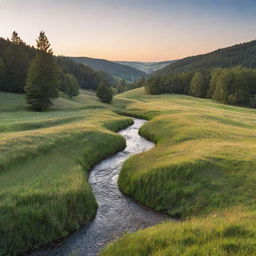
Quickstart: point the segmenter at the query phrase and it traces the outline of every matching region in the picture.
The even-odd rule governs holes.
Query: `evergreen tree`
[[[112,102],[113,94],[112,90],[106,81],[105,81],[101,83],[98,88],[96,92],[97,97],[103,102],[106,103],[110,103]]]
[[[41,31],[37,40],[36,41],[37,45],[37,49],[42,52],[45,53],[47,53],[51,55],[53,54],[53,52],[51,48],[51,46],[46,35],[45,36],[45,32]]]
[[[24,44],[24,43],[18,35],[19,34],[15,31],[12,33],[11,42],[16,45]]]
[[[6,91],[12,92],[23,93],[24,91],[24,87],[26,79],[26,75],[28,70],[29,64],[29,58],[27,54],[24,50],[22,45],[17,45],[16,43],[10,45],[6,48],[4,52],[3,57],[5,64],[5,68],[4,89]]]
[[[25,89],[27,102],[31,105],[32,109],[38,111],[42,111],[48,108],[52,104],[52,100],[58,97],[57,88],[59,82],[58,77],[58,70],[53,57],[53,53],[50,47],[50,44],[44,32],[41,32],[37,41],[37,47],[38,51],[36,56],[33,61],[29,69],[27,80]]]

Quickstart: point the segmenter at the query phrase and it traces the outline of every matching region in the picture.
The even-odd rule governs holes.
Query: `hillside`
[[[114,114],[109,106],[100,102],[92,92],[82,91],[80,95],[74,99],[66,97],[59,97],[50,111],[34,113],[27,108],[24,94],[0,93],[0,193],[0,255],[19,255],[26,251],[46,245],[60,238],[65,237],[71,232],[90,221],[96,215],[97,204],[90,186],[87,181],[87,173],[93,165],[104,158],[125,147],[125,140],[120,136],[112,132],[123,128],[132,123],[131,119]]]
[[[256,231],[255,215],[256,211],[255,205],[256,179],[255,169],[256,165],[255,157],[256,149],[255,144],[256,126],[256,110],[239,107],[224,105],[209,99],[201,99],[178,94],[148,95],[141,88],[115,96],[119,104],[123,103],[120,113],[145,118],[149,120],[140,130],[141,135],[156,143],[154,148],[141,154],[132,156],[124,163],[118,181],[120,189],[135,200],[153,209],[164,212],[183,221],[166,222],[156,226],[130,234],[125,234],[123,238],[113,242],[102,252],[101,256],[131,256],[138,255],[165,256],[169,255],[196,256],[252,256],[256,255],[255,239]]]
[[[94,69],[106,72],[110,74],[119,79],[123,79],[128,81],[133,82],[137,80],[142,77],[146,77],[147,75],[146,73],[133,67],[122,65],[118,63],[102,59],[91,58],[87,57],[69,57],[76,62],[81,63],[90,67]]]
[[[206,68],[221,67],[225,68],[240,65],[246,67],[252,68],[256,68],[256,40],[245,43],[243,43],[217,50],[209,53],[185,58],[171,64],[164,68],[159,71],[160,74],[164,74],[174,72],[184,72],[194,70],[200,68]]]
[[[128,66],[135,68],[144,72],[148,74],[152,73],[167,66],[172,63],[176,62],[178,60],[170,60],[172,61],[154,62],[138,62],[120,61],[116,61],[116,63],[117,63]]]

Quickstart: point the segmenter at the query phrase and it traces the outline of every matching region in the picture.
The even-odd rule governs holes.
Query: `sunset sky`
[[[256,39],[256,0],[71,0],[0,0],[0,36],[5,38],[10,36],[13,30],[17,31],[25,42],[32,45],[41,30],[45,31],[52,45],[55,54],[70,56],[86,56],[114,60],[155,61],[170,60],[207,52],[238,43]]]

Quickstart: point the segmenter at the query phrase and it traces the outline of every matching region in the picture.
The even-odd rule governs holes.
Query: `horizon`
[[[144,62],[160,62],[181,59],[185,57],[203,54],[222,48],[245,42],[255,40],[254,25],[256,21],[256,3],[251,0],[246,0],[242,2],[238,0],[209,0],[205,1],[201,0],[162,0],[158,1],[150,0],[132,0],[125,2],[118,0],[100,0],[92,2],[88,0],[78,0],[71,2],[64,0],[55,1],[45,0],[25,0],[21,2],[17,0],[0,0],[0,13],[1,21],[0,25],[1,37],[10,38],[14,29],[27,44],[34,45],[37,37],[41,30],[45,31],[52,46],[55,55],[60,55],[76,57],[86,57],[102,59],[113,61]]]

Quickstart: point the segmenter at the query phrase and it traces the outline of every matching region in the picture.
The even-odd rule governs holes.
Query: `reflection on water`
[[[155,145],[141,137],[138,133],[139,128],[146,122],[144,120],[134,119],[133,125],[119,132],[126,140],[127,145],[124,151],[120,152],[96,165],[91,172],[89,179],[91,185],[99,206],[96,217],[92,222],[70,236],[60,245],[53,249],[33,253],[33,256],[72,256],[70,255],[93,256],[98,255],[99,251],[109,242],[119,237],[125,232],[130,232],[150,226],[154,225],[162,221],[167,220],[167,217],[140,206],[122,194],[119,190],[117,183],[118,176],[123,162],[132,155],[137,154],[152,148]]]

